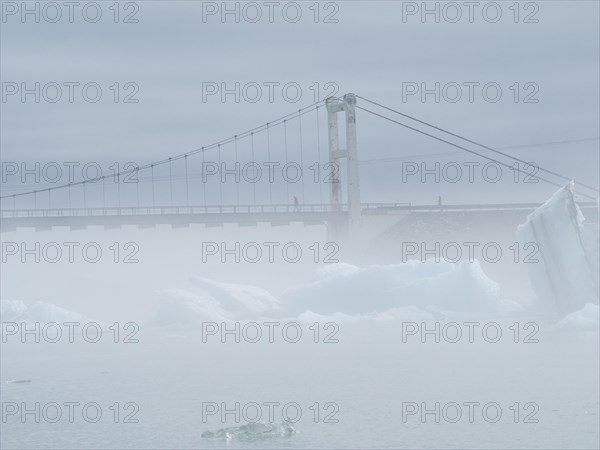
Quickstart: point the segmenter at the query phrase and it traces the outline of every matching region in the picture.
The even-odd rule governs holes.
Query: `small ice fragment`
[[[210,439],[233,440],[246,441],[248,442],[262,439],[266,439],[282,437],[289,437],[298,432],[288,421],[283,421],[279,424],[265,423],[250,423],[237,427],[231,427],[219,429],[215,431],[205,431],[200,437]]]

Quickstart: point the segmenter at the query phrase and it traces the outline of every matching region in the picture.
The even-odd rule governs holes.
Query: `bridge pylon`
[[[349,219],[347,223],[328,223],[328,234],[333,237],[344,234],[360,221],[362,210],[361,206],[356,127],[356,115],[355,111],[356,95],[348,92],[342,99],[335,97],[326,98],[326,105],[328,113],[328,128],[329,162],[339,169],[341,159],[346,157],[347,163],[347,208]],[[330,203],[335,211],[343,211],[343,200],[342,185],[339,179],[331,184],[330,195]],[[338,112],[345,112],[346,126],[346,150],[341,150],[339,144]]]

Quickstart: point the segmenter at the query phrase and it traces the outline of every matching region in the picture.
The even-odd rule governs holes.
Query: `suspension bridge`
[[[249,130],[212,144],[143,165],[131,164],[107,175],[94,166],[79,179],[60,184],[50,184],[41,188],[8,192],[4,184],[0,202],[0,224],[3,232],[27,226],[39,230],[50,229],[54,226],[67,226],[75,229],[98,225],[113,229],[127,224],[148,227],[164,224],[180,227],[196,224],[215,226],[231,223],[246,226],[262,223],[285,225],[295,222],[307,224],[324,224],[334,233],[343,232],[368,217],[387,216],[395,218],[416,212],[423,213],[486,211],[531,211],[540,205],[533,203],[446,205],[414,205],[410,203],[364,203],[361,198],[356,115],[359,111],[511,170],[526,173],[523,169],[528,163],[505,152],[480,143],[371,100],[352,94],[347,94],[341,98],[331,97]],[[593,210],[592,216],[597,216],[598,188],[577,181],[582,207]],[[536,178],[540,181],[559,187],[570,181],[569,177],[539,166]],[[322,125],[322,115],[328,118]],[[339,115],[344,117],[340,127]],[[340,137],[342,127],[346,135]]]

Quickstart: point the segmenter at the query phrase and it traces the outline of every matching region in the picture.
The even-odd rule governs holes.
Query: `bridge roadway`
[[[117,228],[123,225],[136,225],[142,228],[163,224],[170,224],[174,227],[183,227],[192,224],[204,224],[208,226],[221,226],[227,223],[251,226],[257,223],[270,223],[274,225],[286,225],[293,222],[308,224],[322,224],[326,222],[344,222],[348,220],[348,209],[346,205],[304,204],[295,209],[293,205],[274,205],[186,206],[111,207],[101,208],[22,209],[0,210],[0,227],[2,231],[12,231],[19,228],[49,229],[54,226],[62,226],[74,228],[84,228],[88,226],[103,226],[109,228]],[[363,203],[362,208],[362,215],[406,215],[412,213],[465,213],[477,211],[531,211],[538,207],[540,203],[476,204],[448,205],[413,205],[409,203]],[[597,222],[598,207],[595,202],[578,203],[588,221]]]

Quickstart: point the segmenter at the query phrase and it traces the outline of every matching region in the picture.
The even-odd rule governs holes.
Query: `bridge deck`
[[[0,210],[0,225],[3,231],[13,230],[18,227],[48,228],[54,226],[82,227],[95,225],[113,227],[124,225],[134,225],[146,227],[162,224],[171,224],[175,226],[185,226],[191,224],[221,225],[226,223],[249,224],[261,223],[284,224],[295,222],[314,224],[329,222],[340,222],[348,220],[348,210],[346,205],[307,204],[296,207],[292,205],[243,205],[195,206],[127,207],[89,208],[32,209]],[[535,203],[486,204],[441,205],[413,205],[409,203],[366,203],[362,205],[362,215],[382,215],[398,213],[423,213],[493,211],[532,211],[541,204]],[[599,207],[593,202],[579,203],[592,222],[597,215]]]

